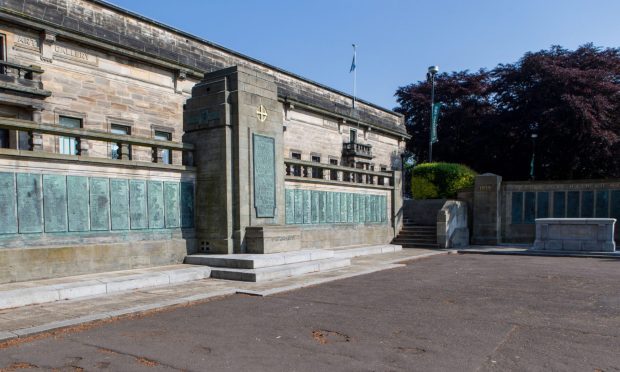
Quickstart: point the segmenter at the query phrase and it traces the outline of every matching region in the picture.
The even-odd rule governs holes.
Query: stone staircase
[[[351,265],[351,258],[365,255],[396,252],[403,249],[397,245],[388,244],[383,245],[348,247],[336,249],[318,249],[266,254],[229,254],[225,255],[207,254],[196,254],[186,256],[184,263],[189,264],[210,266],[211,271],[211,278],[242,281],[259,282],[284,278],[345,267]]]
[[[431,226],[415,225],[409,222],[404,222],[403,226],[399,234],[391,243],[400,245],[404,248],[419,248],[434,249],[438,248],[436,233],[436,226]]]

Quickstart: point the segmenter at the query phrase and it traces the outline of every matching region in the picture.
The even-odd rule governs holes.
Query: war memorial
[[[402,115],[366,102],[286,71],[100,1],[81,0],[5,1],[0,8],[0,283],[181,263],[191,253],[266,253],[369,244],[389,244],[401,227],[401,188],[400,155],[408,137]]]

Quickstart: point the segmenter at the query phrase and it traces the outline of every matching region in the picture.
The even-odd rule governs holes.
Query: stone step
[[[398,244],[419,243],[436,243],[438,239],[434,238],[404,238],[398,237],[392,241],[395,243]]]
[[[431,231],[435,232],[436,231],[436,227],[419,227],[403,226],[401,229],[401,231],[417,231],[422,232]]]
[[[402,250],[402,246],[394,244],[388,244],[384,245],[378,245],[355,247],[343,248],[335,249],[333,250],[335,257],[340,258],[350,258],[369,255],[398,252]]]
[[[115,272],[85,275],[63,278],[50,279],[40,281],[8,284],[0,287],[13,287],[8,290],[0,290],[0,309],[16,307],[62,300],[67,300],[85,297],[115,293],[125,291],[185,282],[209,278],[211,269],[207,267],[174,265],[174,268],[167,269],[163,268],[129,270],[128,272]],[[19,289],[21,285],[25,286]]]
[[[427,231],[429,232],[423,231],[401,231],[398,236],[436,236],[436,232],[434,231]]]
[[[259,282],[278,279],[295,276],[298,276],[309,273],[345,267],[351,264],[350,259],[346,258],[328,258],[303,262],[291,263],[282,265],[265,267],[248,269],[249,268],[233,268],[213,267],[211,271],[211,277],[219,279],[255,282]]]
[[[435,244],[423,243],[417,243],[407,244],[399,243],[402,244],[403,249],[414,248],[436,249],[438,248],[438,246],[435,242]]]
[[[255,269],[309,261],[322,260],[334,257],[334,252],[329,250],[314,249],[316,250],[303,250],[290,252],[263,254],[230,254],[226,255],[208,254],[196,254],[186,256],[184,263],[189,264],[210,266],[211,267],[217,267],[241,269]]]

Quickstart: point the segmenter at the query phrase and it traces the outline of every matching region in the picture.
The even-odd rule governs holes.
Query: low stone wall
[[[467,205],[464,201],[448,200],[437,214],[436,224],[437,226],[437,242],[440,248],[464,247],[469,245],[468,210]]]
[[[447,200],[445,199],[439,199],[417,200],[409,199],[404,201],[404,218],[410,223],[418,225],[433,226],[436,224],[437,214]]]
[[[532,249],[539,250],[566,251],[615,252],[614,231],[614,226],[617,219],[601,218],[543,218],[541,219],[536,219],[536,240]]]
[[[2,264],[0,270],[0,284],[4,283],[43,279],[110,271],[124,270],[182,263],[185,255],[195,252],[195,241],[191,239],[172,239],[170,240],[140,241],[128,243],[80,245],[48,247],[0,249],[0,260]]]

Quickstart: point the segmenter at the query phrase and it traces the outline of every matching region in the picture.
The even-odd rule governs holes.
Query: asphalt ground
[[[235,295],[191,306],[76,329],[5,345],[0,348],[0,367],[4,370],[62,370],[160,371],[173,370],[204,371],[389,371],[393,370],[448,371],[524,370],[531,371],[620,371],[620,261],[610,259],[475,255],[443,255],[412,262],[404,267],[351,278],[266,297]]]

